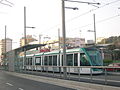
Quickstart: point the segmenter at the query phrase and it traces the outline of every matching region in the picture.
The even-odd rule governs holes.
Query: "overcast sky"
[[[38,39],[38,35],[40,34],[44,35],[42,37],[48,36],[52,38],[57,38],[58,33],[58,28],[60,28],[61,34],[62,37],[61,22],[61,0],[3,0],[3,2],[1,3],[10,4],[8,5],[0,4],[0,33],[0,39],[4,38],[4,28],[6,24],[7,26],[7,37],[8,37],[14,40],[12,41],[17,43],[13,43],[13,48],[19,47],[19,41],[22,36],[24,36],[24,6],[26,6],[27,26],[33,26],[37,28],[33,29],[27,28],[27,34],[32,35],[36,38]],[[68,7],[76,7],[80,9],[78,10],[65,9],[66,25],[66,36],[69,37],[80,37],[88,39],[94,39],[94,33],[92,32],[87,32],[87,30],[93,30],[93,14],[97,15],[96,16],[96,27],[97,37],[102,37],[119,36],[120,34],[120,9],[118,9],[120,6],[120,0],[77,0],[79,1],[98,2],[102,4],[100,5],[94,5],[96,6],[81,3],[65,2],[65,6]]]

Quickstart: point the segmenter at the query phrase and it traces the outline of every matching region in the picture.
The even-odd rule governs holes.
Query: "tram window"
[[[62,67],[63,65],[63,54],[62,56]]]
[[[44,65],[48,65],[48,61],[47,63],[48,59],[47,61],[47,56],[45,56],[44,59]]]
[[[85,54],[86,53],[81,53],[80,56],[80,65],[83,66],[90,66],[90,64]]]
[[[41,65],[41,57],[36,57],[35,60],[35,65]]]
[[[49,56],[49,64],[51,67],[52,63],[52,56]]]
[[[60,67],[60,55],[58,55],[59,59],[58,57],[58,64]]]
[[[53,56],[53,65],[56,66],[57,66],[57,55]]]
[[[26,62],[25,60],[26,65],[29,65],[29,58],[26,58]]]
[[[76,54],[78,53],[74,54],[74,66],[78,66],[78,54]]]
[[[20,58],[20,64],[21,66],[23,62],[23,58]]]
[[[25,65],[29,65],[29,59],[27,57],[25,61],[24,60]]]
[[[66,56],[67,62],[67,66],[73,66],[73,54],[67,54]]]
[[[26,65],[29,65],[29,58],[27,58]]]
[[[32,65],[32,58],[29,58],[29,65]]]

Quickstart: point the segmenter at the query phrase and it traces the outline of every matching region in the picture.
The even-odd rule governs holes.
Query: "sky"
[[[61,21],[62,21],[61,4],[61,0],[4,0],[1,2],[5,4],[0,4],[0,39],[3,39],[5,34],[5,24],[7,27],[7,37],[13,39],[13,48],[16,48],[20,46],[20,38],[24,36],[24,7],[26,7],[26,26],[35,27],[35,29],[27,28],[26,29],[27,36],[28,35],[33,35],[34,38],[39,39],[39,35],[43,35],[41,37],[43,38],[47,36],[50,37],[52,38],[50,39],[54,39],[58,37],[58,29],[60,29],[60,36],[62,36]],[[84,38],[87,40],[93,39],[94,41],[94,33],[92,32],[88,32],[88,30],[94,30],[93,18],[93,14],[95,14],[96,28],[96,34],[97,38],[99,37],[103,37],[107,38],[111,36],[120,36],[120,9],[118,9],[120,6],[120,0],[72,0],[75,1],[84,1],[89,2],[100,3],[100,5],[94,5],[82,3],[78,3],[65,1],[65,7],[77,7],[78,9],[79,10],[65,9],[65,18],[66,24],[65,22],[66,30],[66,37],[77,37]]]

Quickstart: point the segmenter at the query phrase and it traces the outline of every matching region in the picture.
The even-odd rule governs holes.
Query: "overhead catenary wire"
[[[3,0],[5,1],[13,5],[15,5],[13,3],[7,0]]]
[[[1,4],[12,7],[11,5],[0,2],[0,4]]]
[[[115,18],[120,16],[120,14],[116,15],[106,18],[102,20],[96,21],[96,24],[101,23],[105,21],[107,21]],[[73,30],[74,30],[87,27],[91,25],[93,25],[93,23],[88,23],[90,24],[87,24],[83,26],[72,29]]]
[[[70,19],[65,22],[68,23],[80,17],[88,14],[94,11],[109,5],[119,2],[120,0],[114,0],[116,1],[109,2],[101,6],[94,9],[92,9],[77,16]],[[53,30],[52,29],[57,27],[61,24],[57,24],[49,28],[49,30]],[[79,28],[88,27],[86,26],[92,25],[92,24],[93,23],[89,24],[79,27]],[[100,21],[99,20],[99,22],[100,22]],[[102,21],[101,20],[101,22],[102,22]]]
[[[90,13],[94,11],[104,7],[115,3],[119,2],[120,0],[116,0],[105,4],[100,7],[98,7],[94,9],[92,9],[79,15],[72,18],[66,21],[66,23],[67,23],[74,20],[79,18],[80,17]]]
[[[0,3],[1,4],[11,7],[14,5],[14,4],[7,0],[1,0]]]
[[[80,3],[84,3],[87,4],[85,3],[90,4],[96,4],[100,5],[100,3],[97,3],[89,2],[77,1],[69,0],[65,0],[63,1],[74,2]]]

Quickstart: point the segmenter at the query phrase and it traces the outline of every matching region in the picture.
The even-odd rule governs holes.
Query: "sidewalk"
[[[52,84],[60,86],[67,87],[78,90],[120,90],[120,87],[115,87],[103,85],[93,84],[81,82],[72,81],[60,79],[47,77],[39,76],[32,75],[19,73],[11,72],[5,72],[8,74],[16,76],[23,78],[24,78],[37,81],[40,82],[42,82]]]
[[[120,72],[107,72],[108,74],[113,75],[120,75]]]

